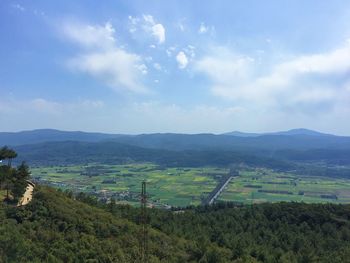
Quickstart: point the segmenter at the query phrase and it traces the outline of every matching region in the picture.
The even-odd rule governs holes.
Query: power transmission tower
[[[142,183],[141,198],[140,197],[141,206],[141,214],[140,221],[141,225],[140,246],[140,262],[145,263],[149,262],[148,261],[148,239],[147,218],[147,198],[146,187],[146,183],[144,180]]]

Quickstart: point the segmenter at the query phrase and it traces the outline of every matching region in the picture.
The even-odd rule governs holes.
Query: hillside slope
[[[5,209],[1,206],[0,213],[0,256],[1,262],[128,262],[136,262],[139,257],[139,237],[141,230],[139,226],[125,219],[119,218],[103,210],[69,198],[62,193],[50,188],[41,187],[35,194],[32,202],[25,207],[14,209]],[[179,238],[170,237],[156,230],[150,229],[148,246],[150,253],[150,262],[191,262],[191,255],[194,255],[192,243]]]
[[[150,262],[199,262],[204,263],[251,262],[349,262],[350,254],[350,205],[280,203],[238,207],[233,204],[218,204],[214,206],[191,208],[179,213],[154,209],[148,211],[150,222],[148,243]],[[66,194],[47,187],[38,187],[33,200],[27,207],[17,208],[7,208],[0,204],[0,262],[138,262],[140,226],[137,225],[139,209],[126,206],[113,206],[95,202],[93,198],[86,196],[76,196],[81,202],[71,198]]]

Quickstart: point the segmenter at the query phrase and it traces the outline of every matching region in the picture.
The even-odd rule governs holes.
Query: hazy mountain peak
[[[278,135],[303,135],[320,136],[333,136],[330,134],[323,133],[316,131],[312,130],[303,128],[296,128],[298,129],[293,129],[285,131],[275,132],[276,133],[271,133],[269,134]]]
[[[241,137],[255,137],[265,135],[300,135],[319,136],[332,136],[334,135],[319,132],[317,131],[312,130],[303,128],[298,128],[294,129],[291,129],[291,130],[275,132],[263,133],[249,133],[237,131],[235,131],[222,134],[224,135],[236,136]]]

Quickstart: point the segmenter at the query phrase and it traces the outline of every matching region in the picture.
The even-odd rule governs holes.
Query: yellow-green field
[[[227,175],[228,169],[212,167],[194,168],[165,168],[149,163],[137,163],[139,164],[115,165],[107,165],[95,164],[72,166],[37,167],[31,169],[33,179],[39,179],[41,183],[48,183],[53,186],[63,189],[68,189],[78,192],[85,192],[94,194],[100,197],[109,197],[113,194],[119,202],[126,202],[137,205],[142,181],[147,181],[147,191],[149,195],[149,201],[154,204],[177,206],[199,205],[204,198],[213,190],[223,176]],[[310,177],[300,176],[290,173],[280,173],[265,169],[253,169],[245,168],[240,171],[240,175],[233,178],[229,184],[219,197],[220,201],[234,201],[248,204],[253,203],[286,201],[350,203],[350,179],[342,179],[322,177]]]
[[[323,177],[312,177],[300,176],[288,173],[279,173],[264,169],[256,169],[258,170],[246,171],[241,171],[239,177],[233,178],[225,190],[220,196],[219,200],[226,201],[234,201],[246,203],[276,202],[285,201],[291,201],[313,203],[325,202],[340,203],[350,203],[350,180],[348,179],[331,178]]]
[[[48,167],[32,168],[32,178],[40,177],[40,180],[47,180],[54,186],[65,189],[71,189],[75,191],[106,193],[119,193],[128,192],[136,195],[140,192],[141,184],[143,180],[147,181],[147,191],[150,196],[150,200],[156,203],[168,204],[174,206],[200,205],[202,196],[203,198],[216,187],[217,180],[213,174],[221,175],[228,173],[227,169],[215,168],[168,168],[164,169],[153,164],[111,165],[100,165],[93,164],[86,166]],[[83,174],[87,171],[96,171],[96,174]],[[129,201],[134,201],[138,198],[128,198]]]

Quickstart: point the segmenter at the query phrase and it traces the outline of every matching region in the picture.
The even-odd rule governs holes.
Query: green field
[[[240,176],[233,178],[222,194],[220,196],[219,200],[226,201],[234,201],[246,203],[278,202],[281,201],[291,201],[311,203],[329,202],[336,203],[350,203],[350,180],[348,179],[331,178],[323,177],[312,177],[300,176],[288,173],[279,173],[264,169],[256,169],[258,170],[246,171],[240,171]]]
[[[146,164],[121,165],[102,165],[92,164],[85,166],[41,167],[32,169],[32,178],[40,177],[40,180],[46,180],[55,186],[64,189],[71,189],[76,192],[83,191],[81,192],[98,193],[100,197],[105,193],[118,193],[128,195],[125,200],[129,202],[134,202],[138,200],[138,195],[141,189],[141,183],[143,180],[147,181],[147,191],[150,196],[150,200],[155,204],[159,204],[175,206],[197,205],[201,203],[201,197],[204,197],[216,187],[217,180],[213,174],[226,174],[228,169],[214,168],[165,168],[159,167],[153,164]]]
[[[76,192],[84,192],[96,195],[100,198],[108,198],[114,196],[121,203],[138,204],[139,196],[142,180],[147,181],[147,190],[151,204],[162,207],[169,205],[178,206],[199,205],[203,199],[213,190],[223,176],[227,175],[228,169],[212,167],[194,168],[166,168],[149,163],[138,163],[123,165],[107,165],[95,164],[72,166],[37,167],[31,169],[33,179],[39,179],[41,183],[46,183],[59,188],[72,190]],[[308,177],[287,173],[279,173],[266,169],[253,169],[245,168],[239,171],[239,176],[233,178],[229,184],[219,197],[219,201],[234,201],[248,204],[253,203],[286,201],[290,201],[315,203],[319,202],[350,203],[350,179],[336,179],[324,177]]]

